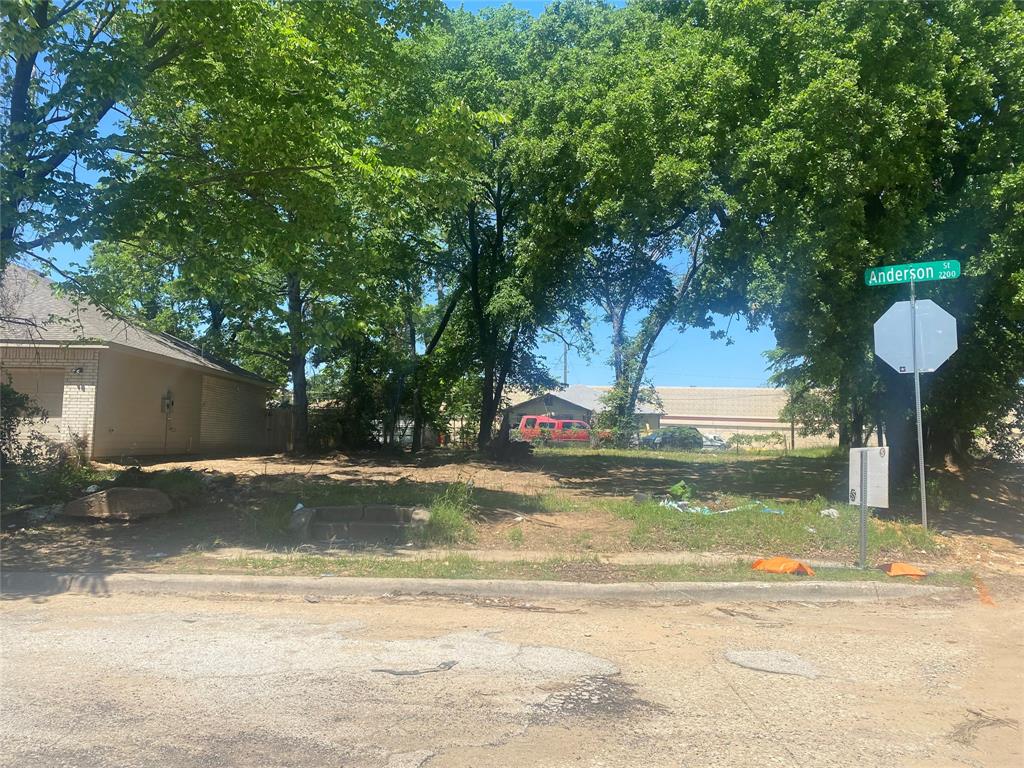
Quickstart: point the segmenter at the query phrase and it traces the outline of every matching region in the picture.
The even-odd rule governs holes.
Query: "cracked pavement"
[[[382,768],[458,766],[680,766],[718,764],[734,766],[1020,766],[1024,665],[1020,653],[1021,603],[919,598],[899,602],[819,605],[794,603],[644,605],[545,601],[559,613],[439,597],[324,600],[146,596],[7,598],[1,605],[4,702],[0,767],[260,766]],[[728,651],[776,651],[797,656],[821,673],[816,679],[747,670],[726,661]]]

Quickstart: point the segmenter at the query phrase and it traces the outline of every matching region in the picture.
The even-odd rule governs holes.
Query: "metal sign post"
[[[885,447],[849,449],[849,501],[851,505],[859,505],[860,512],[859,539],[859,564],[862,569],[867,567],[868,530],[869,508],[888,508],[888,453]]]
[[[859,532],[859,567],[864,570],[867,566],[867,478],[868,474],[867,467],[867,457],[865,452],[861,452],[859,457],[860,471],[860,501]]]
[[[910,280],[911,309],[911,328],[915,401],[916,426],[917,432],[920,499],[922,526],[926,531],[928,526],[923,438],[921,399],[920,386],[920,369],[918,353],[917,306],[914,280]]]
[[[896,265],[888,267],[871,268],[865,271],[865,282],[869,287],[906,283],[910,284],[910,302],[896,302],[875,322],[874,329],[875,354],[900,373],[913,373],[922,527],[928,528],[920,380],[920,374],[936,371],[957,349],[957,331],[955,318],[929,299],[916,300],[916,282],[955,279],[961,275],[960,262],[953,260],[949,261]]]

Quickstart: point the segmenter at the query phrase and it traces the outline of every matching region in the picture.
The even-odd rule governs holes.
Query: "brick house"
[[[56,440],[83,439],[92,458],[154,455],[251,453],[267,448],[266,401],[273,384],[248,371],[204,353],[201,349],[167,334],[150,332],[69,294],[55,291],[55,284],[46,277],[18,265],[8,265],[0,291],[0,376],[18,391],[30,395],[48,415],[32,427]]]

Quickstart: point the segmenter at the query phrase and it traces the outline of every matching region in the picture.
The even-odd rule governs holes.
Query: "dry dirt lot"
[[[633,524],[602,507],[603,502],[642,491],[660,493],[682,477],[692,482],[705,494],[744,494],[765,498],[805,500],[827,493],[842,477],[842,460],[794,456],[741,461],[719,456],[707,462],[687,462],[643,454],[621,456],[548,451],[526,466],[497,465],[476,460],[465,454],[435,452],[415,457],[373,454],[335,455],[306,460],[275,456],[157,462],[146,465],[145,470],[194,469],[217,481],[230,477],[230,485],[217,484],[197,502],[168,516],[133,525],[58,523],[2,535],[3,554],[8,567],[20,569],[95,570],[181,569],[199,553],[221,552],[236,549],[291,549],[295,544],[252,511],[268,498],[286,512],[301,496],[301,486],[330,484],[343,493],[380,494],[383,502],[397,494],[408,503],[425,504],[455,481],[474,484],[482,517],[475,527],[474,550],[508,550],[586,556],[592,553],[622,553],[638,548],[666,549],[664,544],[638,545],[630,536]],[[934,514],[934,527],[951,531],[942,559],[942,566],[1024,575],[1024,469],[1003,464],[997,468],[979,467],[968,480],[951,479],[947,484],[963,501],[955,515]]]
[[[105,597],[66,596],[4,601],[2,615],[4,714],[0,728],[0,765],[11,768],[249,766],[380,768],[468,768],[472,766],[744,766],[931,767],[1017,768],[1024,759],[1020,727],[1024,690],[1020,634],[1024,614],[1020,598],[991,605],[934,598],[843,605],[790,603],[625,605],[572,602],[530,604],[399,597],[330,601],[121,596]],[[789,652],[815,677],[753,671],[726,660],[731,651]]]

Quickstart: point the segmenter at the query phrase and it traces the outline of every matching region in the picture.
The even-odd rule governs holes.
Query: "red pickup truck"
[[[541,438],[541,431],[546,430],[550,432],[551,441],[574,442],[590,442],[591,428],[586,422],[575,420],[565,420],[555,419],[545,416],[523,416],[518,427],[522,440],[533,441]]]

